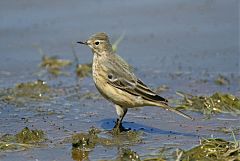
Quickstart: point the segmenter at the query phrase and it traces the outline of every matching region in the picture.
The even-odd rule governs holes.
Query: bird
[[[120,132],[127,131],[122,125],[122,121],[128,110],[128,108],[132,108],[146,106],[155,106],[160,107],[166,110],[171,111],[184,117],[193,120],[193,118],[186,114],[169,106],[168,104],[168,100],[162,97],[157,94],[151,89],[141,80],[135,75],[132,67],[122,58],[115,52],[113,50],[108,35],[104,32],[99,32],[94,34],[89,38],[85,41],[78,41],[77,43],[81,44],[86,45],[91,49],[93,54],[92,69],[92,76],[96,87],[102,96],[106,99],[115,104],[116,112],[118,116],[114,126],[113,130]]]

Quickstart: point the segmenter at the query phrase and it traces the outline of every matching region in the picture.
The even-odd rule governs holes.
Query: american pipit
[[[193,119],[191,117],[179,111],[168,106],[168,101],[164,98],[158,95],[149,88],[138,78],[134,74],[132,69],[128,63],[123,60],[120,56],[113,52],[112,46],[106,33],[96,33],[90,37],[87,41],[77,43],[88,45],[92,50],[93,56],[92,73],[94,82],[99,92],[108,100],[114,103],[118,117],[114,129],[121,131],[125,130],[122,125],[122,121],[129,107],[130,108],[145,106],[157,106],[176,113],[189,119]]]

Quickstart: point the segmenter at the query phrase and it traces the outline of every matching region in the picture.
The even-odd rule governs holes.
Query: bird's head
[[[100,33],[97,33],[91,36],[87,41],[83,42],[82,41],[76,42],[82,44],[89,46],[92,49],[93,53],[101,56],[102,54],[111,53],[112,53],[112,46],[106,33],[102,32],[98,32]]]

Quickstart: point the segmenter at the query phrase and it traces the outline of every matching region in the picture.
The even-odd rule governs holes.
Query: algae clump
[[[191,149],[187,151],[184,151],[182,156],[180,160],[184,161],[197,160],[213,161],[214,160],[230,160],[235,161],[240,160],[240,146],[239,142],[229,142],[222,139],[218,139],[212,138],[210,139],[205,139],[201,141],[200,145]]]
[[[46,140],[44,132],[41,130],[30,130],[29,128],[25,127],[20,132],[15,135],[10,134],[6,134],[0,137],[0,152],[2,151],[6,152],[19,151],[24,150],[29,148],[34,147],[39,143],[43,142]]]
[[[90,151],[95,148],[96,144],[107,144],[108,140],[108,139],[98,137],[98,135],[100,132],[101,131],[95,128],[91,128],[88,132],[89,133],[82,133],[74,134],[72,137],[72,159],[75,160],[88,160],[88,156]]]
[[[121,148],[119,152],[118,157],[117,156],[116,161],[139,161],[141,160],[139,155],[135,152],[128,148]]]
[[[107,147],[123,145],[129,145],[137,143],[140,143],[141,141],[139,137],[139,133],[131,131],[125,132],[122,133],[118,135],[114,135],[110,132],[108,133],[112,135],[108,139],[108,136],[103,137],[100,130],[99,130],[95,128],[91,128],[88,132],[89,133],[78,133],[73,135],[72,138],[72,158],[75,160],[87,159],[88,158],[88,154],[98,145],[107,146]],[[117,159],[122,158],[128,158],[132,157],[138,160],[139,156],[134,152],[130,150],[126,149],[122,150]]]
[[[71,65],[73,63],[69,60],[60,59],[56,56],[49,57],[45,55],[42,57],[42,61],[40,65],[41,67],[47,69],[48,72],[53,75],[57,76],[63,74],[67,74],[61,70],[63,69],[63,68]]]
[[[78,64],[76,69],[76,73],[78,77],[82,78],[86,77],[91,76],[92,68],[92,64]]]
[[[203,113],[208,115],[216,113],[225,113],[240,114],[240,99],[231,94],[225,94],[218,92],[215,93],[211,96],[195,96],[188,94],[178,92],[177,94],[183,97],[185,99],[181,102],[183,103],[176,108],[180,109],[191,110],[195,111],[199,111]]]
[[[0,100],[7,103],[12,103],[17,105],[25,103],[25,102],[33,100],[34,101],[45,100],[49,98],[47,94],[50,92],[50,88],[47,84],[47,83],[41,80],[38,80],[33,82],[21,83],[17,84],[14,88],[4,89],[0,91]]]
[[[32,143],[36,143],[43,142],[45,140],[44,133],[42,130],[31,130],[27,127],[24,128],[24,129],[14,136],[16,136],[16,141],[19,143],[28,143],[26,144]]]
[[[90,150],[94,148],[96,144],[101,145],[107,146],[110,145],[114,145],[116,144],[114,140],[106,138],[100,137],[98,135],[101,131],[99,129],[95,128],[91,128],[88,132],[89,133],[78,133],[73,135],[72,138],[72,147],[74,148],[78,148],[88,150]]]

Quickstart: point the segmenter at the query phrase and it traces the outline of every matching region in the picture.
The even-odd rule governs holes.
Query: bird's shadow
[[[202,136],[191,133],[175,132],[177,131],[164,130],[157,128],[152,127],[141,124],[136,123],[132,122],[123,122],[123,124],[124,128],[133,130],[134,131],[142,131],[148,133],[154,134],[169,135],[174,135],[190,137],[200,137]],[[103,128],[105,130],[110,130],[114,127],[115,123],[115,119],[102,119],[104,120],[100,120],[101,128]]]

